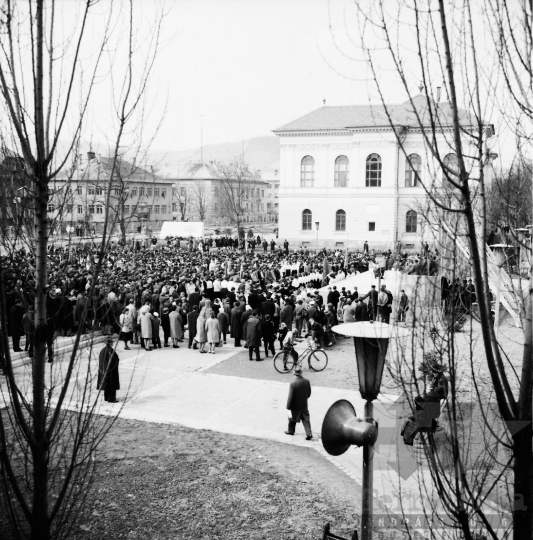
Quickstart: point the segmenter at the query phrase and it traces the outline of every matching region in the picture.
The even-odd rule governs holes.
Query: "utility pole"
[[[202,165],[203,163],[203,116],[205,115],[199,115],[201,119],[201,143],[200,148],[201,156],[200,161]]]

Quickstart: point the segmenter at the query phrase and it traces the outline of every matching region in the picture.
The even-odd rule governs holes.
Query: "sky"
[[[271,134],[272,130],[324,105],[340,105],[380,103],[380,97],[373,82],[372,75],[362,53],[359,40],[361,21],[353,0],[176,0],[165,5],[170,9],[164,20],[162,39],[164,45],[158,55],[154,77],[157,82],[157,103],[166,103],[164,118],[151,147],[160,151],[176,151],[207,144],[236,141],[259,135]],[[398,103],[408,99],[405,90],[395,79],[390,66],[383,60],[379,67],[384,97],[390,102]],[[415,61],[412,70],[408,70],[410,91],[416,95],[422,75]],[[406,56],[414,51],[413,33],[402,41]],[[503,148],[495,150],[505,153],[505,145],[509,143],[509,133],[497,126]],[[142,0],[145,16],[150,17],[151,0]],[[491,120],[499,124],[498,114],[490,110]],[[481,35],[477,43],[482,44],[485,37]]]
[[[204,144],[234,141],[256,135],[270,134],[272,130],[323,105],[323,99],[329,106],[365,102],[368,92],[366,83],[356,83],[346,78],[355,75],[347,71],[340,55],[334,51],[330,34],[328,10],[338,13],[351,3],[343,0],[209,0],[176,0],[165,22],[165,34],[169,40],[158,58],[158,90],[161,95],[168,91],[168,108],[160,134],[154,146],[176,150],[199,146],[202,131]],[[334,69],[346,71],[338,75]]]
[[[380,97],[361,49],[362,21],[353,0],[133,0],[135,17],[134,56],[134,91],[142,80],[143,59],[150,58],[158,15],[163,12],[159,48],[149,75],[141,124],[138,116],[125,128],[124,147],[140,141],[154,152],[174,152],[204,145],[238,141],[256,136],[272,134],[272,130],[322,106],[359,104],[380,103]],[[84,142],[97,152],[105,153],[113,141],[116,131],[115,110],[126,70],[127,20],[120,8],[127,8],[130,0],[100,0],[95,6],[86,31],[86,39],[81,56],[85,85],[98,56],[98,50],[107,20],[112,21],[112,35],[101,58],[83,133]],[[365,43],[375,48],[383,98],[390,103],[406,102],[407,94],[379,49],[382,44],[365,38]],[[407,87],[415,96],[421,80],[421,71],[414,57],[415,35],[407,25],[400,25],[406,30],[401,39],[401,49],[406,58]],[[61,42],[69,45],[70,33],[80,28],[82,1],[58,0],[61,7]],[[501,118],[493,110],[488,112],[502,143],[509,142],[509,135],[499,126]],[[486,37],[482,28],[476,37],[481,61]],[[76,125],[79,102],[72,107],[71,127]],[[61,93],[69,80],[64,76],[63,81],[53,89]],[[385,5],[394,11],[397,2],[387,0]],[[358,0],[373,8],[375,0]],[[72,100],[84,93],[75,88]]]

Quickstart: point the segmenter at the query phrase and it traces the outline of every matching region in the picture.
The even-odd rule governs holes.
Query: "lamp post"
[[[496,339],[498,339],[499,329],[499,312],[500,306],[501,272],[501,268],[506,263],[507,256],[504,250],[512,246],[505,244],[494,244],[490,246],[493,251],[498,270],[498,277],[496,297],[495,311],[494,330]]]
[[[331,407],[326,416],[322,428],[322,439],[325,450],[332,455],[339,455],[345,452],[351,444],[363,447],[363,474],[361,522],[361,540],[372,540],[373,504],[373,466],[374,444],[377,439],[378,429],[373,417],[373,401],[379,396],[386,355],[390,338],[394,336],[405,336],[409,334],[407,329],[394,327],[382,322],[357,322],[334,326],[332,332],[355,338],[354,342],[361,398],[366,399],[363,422],[355,418],[355,411],[349,403],[342,400]]]
[[[315,224],[316,228],[317,240],[317,254],[319,249],[318,238],[319,228],[320,222],[316,221]]]

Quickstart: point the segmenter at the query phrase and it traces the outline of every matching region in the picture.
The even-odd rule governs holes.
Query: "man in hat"
[[[106,340],[106,346],[100,351],[99,358],[99,365],[97,385],[97,390],[104,390],[104,400],[112,403],[117,403],[116,394],[116,390],[120,389],[118,366],[119,362],[119,358],[113,347],[113,339],[110,335]]]
[[[310,423],[310,416],[308,408],[308,399],[311,395],[311,386],[309,381],[302,376],[302,371],[300,366],[296,366],[295,371],[295,379],[290,383],[287,405],[287,409],[291,411],[288,423],[288,429],[285,434],[293,436],[295,432],[296,423],[302,421],[306,435],[306,440],[310,440],[313,438]]]

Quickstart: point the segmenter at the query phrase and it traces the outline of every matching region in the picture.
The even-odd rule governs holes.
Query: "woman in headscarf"
[[[205,350],[205,345],[207,342],[206,322],[209,317],[210,319],[211,310],[211,305],[209,300],[206,300],[206,303],[203,307],[198,318],[197,323],[197,331],[196,340],[198,341],[200,353],[208,353]]]
[[[215,317],[215,313],[211,310],[210,318],[207,319],[205,326],[207,336],[207,340],[209,343],[209,353],[214,354],[216,345],[220,339],[220,331],[218,321]]]
[[[151,351],[150,344],[152,337],[152,316],[150,312],[150,303],[146,301],[146,303],[139,311],[138,319],[140,323],[141,329],[141,346],[144,347],[146,351]]]
[[[131,315],[128,309],[124,308],[120,316],[119,320],[121,328],[120,337],[124,342],[125,350],[130,350],[127,342],[132,340],[133,328],[133,323]]]

